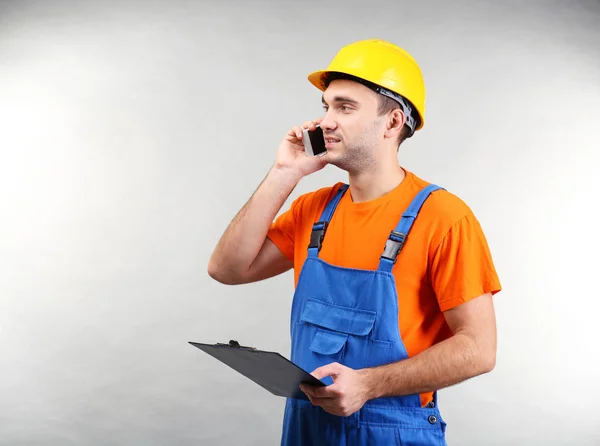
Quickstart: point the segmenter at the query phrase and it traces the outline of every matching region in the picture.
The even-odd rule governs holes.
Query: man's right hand
[[[314,130],[321,121],[322,117],[314,121],[307,121],[301,126],[296,126],[291,129],[283,139],[278,149],[276,157],[275,168],[281,170],[287,170],[299,179],[324,168],[328,163],[327,154],[320,156],[307,156],[302,139],[303,129]]]

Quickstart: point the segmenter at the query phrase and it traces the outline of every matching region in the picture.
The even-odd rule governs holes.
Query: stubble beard
[[[375,154],[376,148],[376,140],[375,133],[378,122],[374,122],[371,126],[366,129],[357,139],[348,143],[344,142],[344,150],[342,155],[337,159],[332,160],[330,163],[346,171],[350,174],[358,174],[370,170],[376,163],[376,158]]]

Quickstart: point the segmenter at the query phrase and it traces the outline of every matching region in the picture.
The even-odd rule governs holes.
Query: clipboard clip
[[[241,346],[238,341],[234,340],[230,340],[228,344],[220,343],[215,344],[218,346],[224,346],[249,350],[255,350],[257,349],[253,347]]]

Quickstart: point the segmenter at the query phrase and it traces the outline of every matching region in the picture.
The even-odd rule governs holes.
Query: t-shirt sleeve
[[[332,187],[325,187],[312,192],[302,194],[293,201],[289,209],[282,213],[272,222],[268,231],[267,236],[289,260],[294,261],[294,253],[295,241],[301,238],[304,229],[306,231],[306,224],[312,224],[312,219],[321,212],[326,203],[339,188],[344,183],[338,182]]]
[[[293,201],[289,209],[282,213],[272,222],[268,231],[267,236],[290,261],[294,261],[294,256],[295,234],[296,233],[298,209],[304,197],[299,197]]]
[[[479,296],[488,293],[495,294],[500,291],[501,287],[486,238],[478,221],[473,214],[467,214],[454,224],[442,240],[434,254],[431,270],[431,279],[439,304],[441,311],[445,311]]]

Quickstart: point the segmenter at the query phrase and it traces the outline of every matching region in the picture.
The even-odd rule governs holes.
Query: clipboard
[[[327,385],[277,352],[264,351],[251,347],[243,347],[236,341],[232,340],[227,344],[220,343],[210,344],[194,342],[189,343],[227,365],[270,392],[277,396],[300,399],[307,399],[306,395],[300,390],[299,385],[303,383],[315,386],[325,386]]]

